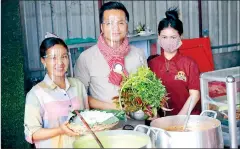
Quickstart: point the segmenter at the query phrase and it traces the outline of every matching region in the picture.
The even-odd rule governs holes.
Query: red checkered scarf
[[[123,42],[117,49],[113,49],[113,48],[108,46],[105,42],[103,35],[101,34],[98,39],[98,41],[97,45],[100,50],[100,51],[103,55],[106,61],[107,61],[110,68],[109,81],[111,83],[115,85],[121,86],[120,85],[120,84],[122,80],[122,75],[118,73],[113,70],[116,64],[120,64],[121,65],[123,69],[123,73],[126,75],[128,75],[128,73],[126,70],[124,62],[124,58],[128,53],[130,49],[129,42],[128,43],[128,38],[125,38]]]

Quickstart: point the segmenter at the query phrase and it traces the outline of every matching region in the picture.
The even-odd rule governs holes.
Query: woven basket
[[[75,132],[79,133],[81,135],[85,135],[89,133],[90,133],[90,132],[85,125],[81,125],[72,123],[67,126]],[[110,124],[105,125],[107,124],[101,124],[93,125],[91,128],[92,131],[96,132],[105,130],[109,130],[118,124],[118,122],[114,122],[116,123]]]

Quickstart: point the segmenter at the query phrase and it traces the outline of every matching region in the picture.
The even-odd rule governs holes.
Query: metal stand
[[[236,115],[236,93],[236,87],[235,78],[232,76],[228,76],[226,79],[227,98],[228,100],[228,114],[229,130],[231,144],[231,148],[236,148],[238,147],[237,136],[237,132]]]

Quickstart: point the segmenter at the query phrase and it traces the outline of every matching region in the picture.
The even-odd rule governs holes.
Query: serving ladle
[[[187,114],[187,118],[185,120],[183,128],[183,131],[186,131],[188,121],[192,110],[191,105],[193,99],[192,98],[191,96],[190,101]]]

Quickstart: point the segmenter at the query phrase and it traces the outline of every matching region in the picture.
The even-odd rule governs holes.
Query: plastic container
[[[237,148],[239,143],[238,137],[237,134],[238,126],[237,128],[236,111],[236,107],[237,109],[240,103],[240,67],[233,67],[231,68],[230,68],[218,70],[202,73],[200,77],[201,93],[201,98],[202,110],[211,110],[220,111],[227,110],[228,122],[228,135],[226,133],[224,134],[225,138],[224,142],[229,143],[224,145],[230,145],[231,148]]]
[[[222,129],[223,133],[221,134],[223,134],[224,146],[230,147],[231,140],[230,142],[230,140],[229,127],[228,127],[224,125],[222,125]],[[237,136],[238,146],[240,146],[240,127],[237,127],[237,133],[236,131]]]

